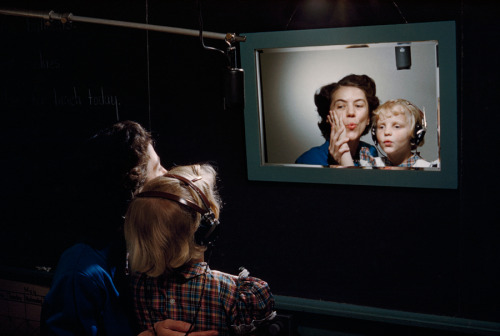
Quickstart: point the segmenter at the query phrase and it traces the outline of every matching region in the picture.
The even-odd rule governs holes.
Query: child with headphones
[[[220,225],[218,220],[221,206],[221,201],[216,189],[216,171],[210,164],[176,166],[166,174],[149,181],[129,206],[125,220],[125,236],[129,253],[129,263],[133,302],[138,322],[146,330],[152,330],[153,334],[157,333],[158,322],[167,318],[191,322],[190,331],[207,330],[217,330],[219,335],[251,333],[275,317],[273,296],[267,283],[257,278],[251,277],[244,268],[238,276],[210,269],[203,255],[212,245],[217,235]]]
[[[424,137],[426,130],[426,122],[425,115],[417,106],[405,99],[390,100],[381,105],[373,112],[372,123],[372,137],[375,144],[379,146],[385,152],[386,156],[370,158],[360,164],[364,166],[371,166],[382,167],[387,166],[410,167],[419,168],[430,167],[433,165],[420,157],[416,149],[424,144]]]

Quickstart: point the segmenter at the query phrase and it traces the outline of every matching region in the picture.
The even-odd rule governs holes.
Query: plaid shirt
[[[353,159],[354,166],[363,166],[366,161],[371,165],[375,165],[375,157],[378,157],[378,151],[374,146],[363,141],[360,141],[357,149],[352,159]],[[338,164],[329,154],[329,164],[338,165]]]
[[[419,155],[414,153],[414,154],[404,162],[398,165],[398,167],[413,167],[417,161],[418,160],[422,158]],[[387,157],[381,157],[382,160],[386,167],[387,166],[394,166]]]
[[[367,146],[362,145],[365,143],[361,142],[360,141],[360,146],[357,148],[359,149],[358,154],[353,160],[355,166],[361,166],[360,161],[363,160],[368,161],[372,166],[375,165],[375,161],[374,156],[375,158],[378,154],[376,150],[373,146],[366,144]]]
[[[141,273],[131,274],[131,282],[134,307],[139,324],[144,329],[150,329],[155,322],[170,319],[185,321],[190,323],[196,321],[192,331],[213,330],[218,330],[220,335],[229,334],[231,326],[250,325],[255,320],[264,319],[273,312],[274,300],[267,283],[259,279],[247,276],[243,273],[237,276],[209,269],[207,263],[203,262],[184,267],[173,274],[154,278]]]

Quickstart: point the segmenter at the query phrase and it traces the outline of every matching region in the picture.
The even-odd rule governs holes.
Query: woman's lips
[[[383,142],[385,146],[391,146],[392,145],[392,141],[385,141]]]
[[[352,130],[356,129],[357,125],[358,124],[352,123],[348,124],[346,126],[347,129]]]

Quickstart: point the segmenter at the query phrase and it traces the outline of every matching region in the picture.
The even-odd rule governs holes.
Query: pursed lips
[[[350,123],[346,125],[346,128],[350,130],[352,130],[356,129],[356,128],[358,124],[354,123]]]

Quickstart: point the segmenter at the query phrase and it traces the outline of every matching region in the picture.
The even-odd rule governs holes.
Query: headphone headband
[[[205,208],[205,210],[192,201],[171,193],[159,191],[147,191],[137,194],[136,197],[144,197],[161,198],[171,200],[188,207],[193,210],[201,214],[201,218],[200,225],[195,233],[195,239],[198,244],[205,246],[209,246],[213,245],[215,240],[217,237],[218,227],[220,223],[209,206],[209,202],[205,194],[190,180],[182,176],[168,173],[162,176],[177,179],[185,183],[194,190],[200,197]]]
[[[193,202],[189,200],[183,198],[177,195],[165,192],[157,191],[146,191],[136,195],[136,197],[146,198],[147,197],[168,199],[176,202],[186,206],[190,208],[203,215],[207,213],[207,210],[203,209]]]
[[[168,173],[162,176],[168,177],[171,177],[179,180],[187,184],[198,193],[207,211],[207,212],[211,212],[211,208],[210,208],[208,199],[205,195],[193,182],[186,178],[182,176]]]

